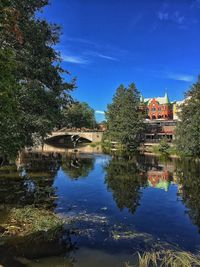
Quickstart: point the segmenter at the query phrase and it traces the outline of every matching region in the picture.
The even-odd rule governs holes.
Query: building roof
[[[164,97],[160,97],[148,98],[144,98],[144,102],[147,104],[154,99],[160,104],[170,104],[170,101],[167,93],[166,92]]]

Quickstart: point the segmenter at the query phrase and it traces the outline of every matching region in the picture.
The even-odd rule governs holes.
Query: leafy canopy
[[[109,105],[108,104],[108,109],[106,113],[108,132],[111,140],[116,141],[124,145],[130,145],[136,149],[140,142],[140,136],[144,129],[144,118],[142,112],[140,108],[140,93],[133,83],[126,89],[123,84],[118,88],[113,98],[113,102]]]
[[[187,96],[186,102],[182,105],[180,115],[180,121],[177,126],[176,135],[176,140],[178,151],[182,154],[188,156],[200,157],[200,76],[199,76],[198,80],[192,87],[188,92],[186,96]]]
[[[37,140],[43,139],[52,129],[58,125],[61,118],[61,109],[71,101],[69,93],[75,86],[75,81],[64,82],[63,74],[68,73],[61,66],[61,61],[59,53],[55,51],[54,46],[59,42],[60,28],[54,24],[50,24],[43,19],[36,17],[36,13],[40,12],[43,7],[48,4],[48,0],[3,0],[0,4],[0,75],[1,79],[0,84],[0,93],[1,97],[0,108],[1,119],[0,128],[0,156],[4,155],[11,156],[17,153],[18,150],[26,146],[31,146]]]
[[[78,102],[74,102],[70,107],[63,109],[63,120],[62,127],[77,128],[95,128],[97,124],[95,118],[95,112],[87,103],[83,102],[84,103]]]

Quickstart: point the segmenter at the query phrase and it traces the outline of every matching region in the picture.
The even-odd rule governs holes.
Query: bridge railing
[[[53,131],[56,132],[103,132],[102,130],[96,129],[81,128],[63,128],[61,129]]]

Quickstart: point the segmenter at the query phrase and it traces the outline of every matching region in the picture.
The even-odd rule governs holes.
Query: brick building
[[[160,119],[169,120],[173,119],[173,105],[170,101],[168,97],[167,92],[164,97],[149,98],[145,98],[141,97],[141,102],[143,106],[146,110],[147,115],[147,119],[154,120]]]

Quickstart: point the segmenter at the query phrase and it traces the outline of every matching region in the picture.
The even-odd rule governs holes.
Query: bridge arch
[[[90,132],[74,131],[60,130],[58,131],[52,132],[52,134],[48,136],[46,140],[48,140],[54,137],[71,136],[76,136],[82,139],[83,140],[88,140],[90,142],[102,142],[103,132],[97,132],[92,131]]]

